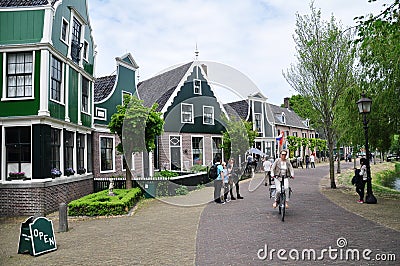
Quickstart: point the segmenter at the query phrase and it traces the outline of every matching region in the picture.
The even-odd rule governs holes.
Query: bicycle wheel
[[[280,210],[281,218],[282,222],[284,222],[286,205],[286,199],[285,192],[281,192],[280,199],[281,197],[280,202]]]

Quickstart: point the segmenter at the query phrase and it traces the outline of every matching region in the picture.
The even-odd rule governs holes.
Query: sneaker
[[[362,200],[358,200],[357,203],[364,203],[364,201]]]
[[[227,199],[226,202],[227,203],[231,201],[230,199]]]
[[[222,206],[223,205],[227,203],[224,201],[221,202]]]
[[[272,206],[274,208],[278,207],[277,206],[277,202],[275,201]]]

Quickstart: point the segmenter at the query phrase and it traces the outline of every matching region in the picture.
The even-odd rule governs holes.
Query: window
[[[65,174],[65,169],[70,168],[74,169],[73,168],[73,160],[74,140],[74,133],[69,131],[64,131],[64,172]]]
[[[213,160],[215,159],[217,155],[221,158],[222,158],[222,147],[221,149],[222,142],[222,138],[218,137],[213,137],[212,140],[212,152]]]
[[[285,115],[286,114],[282,113],[281,118],[283,124],[286,124]]]
[[[100,140],[100,150],[101,152],[100,157],[101,171],[106,171],[113,170],[113,138],[105,137],[101,137]]]
[[[11,127],[9,128],[5,128],[5,138],[6,152],[7,172],[21,172],[25,171],[24,163],[31,163],[31,127]]]
[[[63,18],[62,20],[61,31],[61,40],[65,42],[68,42],[68,27],[69,23]]]
[[[92,164],[93,166],[92,151],[92,138],[91,134],[87,134],[86,137],[87,135],[87,172],[90,173],[91,173],[93,169]]]
[[[214,107],[210,106],[203,106],[203,124],[207,124],[212,125],[214,124]]]
[[[61,143],[60,139],[61,135],[61,130],[53,128],[51,130],[51,140],[50,144],[51,148],[51,155],[50,160],[51,168],[55,168],[60,169],[60,149]]]
[[[61,94],[62,74],[62,66],[61,61],[53,57],[52,59],[51,76],[51,99],[56,101],[61,102]]]
[[[201,94],[201,80],[195,79],[193,80],[194,90],[194,94]]]
[[[261,118],[261,114],[260,113],[256,113],[254,114],[255,122],[255,127],[256,131],[260,133],[261,132],[262,132]]]
[[[82,111],[84,112],[88,112],[89,110],[89,80],[84,77],[82,77]]]
[[[192,137],[192,153],[193,165],[202,165],[203,163],[204,158],[203,157],[203,137]]]
[[[307,133],[302,133],[302,138],[307,138]]]
[[[78,64],[80,60],[80,51],[82,47],[80,42],[81,30],[82,25],[81,24],[75,17],[73,20],[72,34],[71,47],[71,57],[74,62]]]
[[[32,96],[32,84],[33,62],[33,57],[32,52],[26,52],[22,53],[11,53],[7,55],[7,98],[30,97]]]
[[[77,133],[76,137],[77,155],[77,170],[85,168],[84,161],[85,143],[85,136],[86,135]]]
[[[87,41],[84,41],[83,50],[83,57],[87,62],[88,60],[88,47],[89,45]]]
[[[107,110],[103,108],[96,107],[96,110],[95,117],[100,120],[106,120],[106,114]]]
[[[297,132],[293,132],[293,136],[297,137],[298,135],[298,133]]]
[[[184,123],[192,123],[194,122],[193,117],[193,104],[182,104],[181,107],[181,122]]]

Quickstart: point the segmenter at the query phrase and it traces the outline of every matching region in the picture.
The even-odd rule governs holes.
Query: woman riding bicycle
[[[276,159],[274,163],[271,168],[271,174],[274,179],[275,183],[276,190],[275,197],[275,201],[273,204],[273,208],[277,208],[277,202],[280,196],[281,188],[281,179],[278,178],[284,176],[285,176],[284,181],[284,186],[285,192],[288,196],[289,195],[289,177],[294,179],[294,172],[293,167],[290,162],[289,160],[286,160],[287,152],[286,150],[282,150],[280,156],[280,158]],[[289,197],[287,197],[286,200],[286,206],[284,207],[288,208],[289,206],[288,205]]]

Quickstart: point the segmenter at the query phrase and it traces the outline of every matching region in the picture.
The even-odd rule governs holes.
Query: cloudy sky
[[[282,75],[282,71],[286,71],[295,60],[295,48],[293,38],[295,27],[295,14],[310,14],[310,1],[306,0],[164,0],[160,1],[142,0],[88,0],[89,13],[97,54],[96,77],[112,74],[116,69],[115,58],[130,52],[139,66],[139,79],[144,80],[171,66],[194,60],[196,44],[199,52],[199,60],[218,62],[237,69],[251,79],[272,104],[280,105],[285,97],[289,97],[297,93],[291,88]],[[376,14],[388,0],[379,0],[374,3],[368,3],[368,0],[315,0],[314,6],[321,10],[323,19],[327,20],[332,14],[346,28],[355,24],[352,18],[372,12]]]

